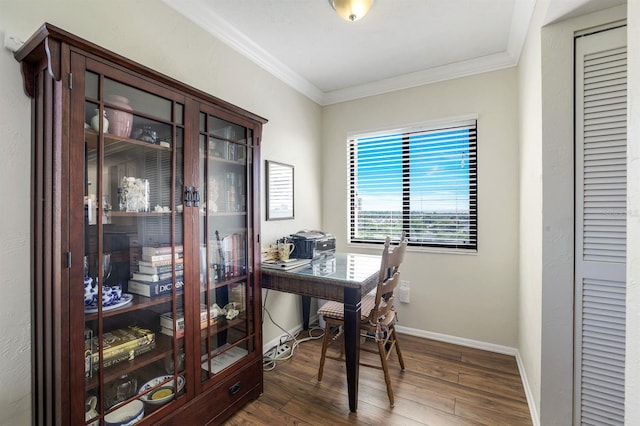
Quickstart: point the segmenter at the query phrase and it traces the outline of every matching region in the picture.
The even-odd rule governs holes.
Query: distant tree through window
[[[403,231],[407,233],[410,245],[451,248],[469,251],[477,251],[477,193],[476,120],[420,129],[397,130],[392,132],[365,134],[350,138],[348,142],[349,174],[349,242],[354,243],[382,243],[387,235],[397,240]]]

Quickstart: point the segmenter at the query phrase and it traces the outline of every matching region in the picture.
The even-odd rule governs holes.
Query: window
[[[439,247],[475,251],[477,247],[477,229],[476,120],[454,124],[420,129],[407,129],[390,132],[359,135],[350,139],[348,143],[349,172],[349,243],[382,243],[387,235],[397,241],[405,230],[411,246]]]

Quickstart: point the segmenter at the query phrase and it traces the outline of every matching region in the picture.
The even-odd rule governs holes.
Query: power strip
[[[289,355],[291,350],[290,346],[286,344],[285,344],[278,346],[277,351],[275,358],[280,359],[285,357]]]

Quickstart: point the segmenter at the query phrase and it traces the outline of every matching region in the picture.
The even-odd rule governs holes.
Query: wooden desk
[[[343,302],[345,319],[344,331],[345,339],[345,352],[348,388],[349,406],[352,413],[357,410],[359,366],[359,348],[360,344],[359,333],[361,304],[359,300],[377,286],[381,256],[346,253],[336,253],[335,255],[315,262],[307,266],[287,271],[262,268],[262,288],[297,294],[304,296]]]

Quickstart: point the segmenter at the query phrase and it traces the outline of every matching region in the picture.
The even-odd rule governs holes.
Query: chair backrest
[[[369,322],[375,322],[380,318],[386,316],[388,312],[393,309],[393,303],[394,299],[393,292],[400,282],[400,275],[399,268],[404,259],[405,252],[408,243],[406,235],[403,231],[400,243],[390,252],[390,237],[386,238],[382,254],[381,265],[375,299],[375,304],[369,315]]]
[[[381,265],[379,275],[379,284],[385,280],[393,276],[394,273],[399,270],[399,267],[403,261],[408,241],[406,237],[406,233],[403,231],[400,242],[394,249],[390,251],[390,247],[391,241],[390,237],[386,237],[381,257]]]

